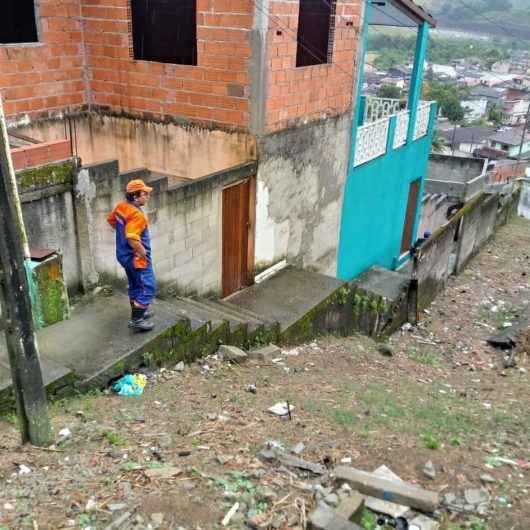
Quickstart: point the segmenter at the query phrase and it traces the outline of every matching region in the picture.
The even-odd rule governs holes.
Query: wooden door
[[[413,243],[412,239],[413,237],[413,232],[416,216],[418,197],[420,186],[420,180],[416,180],[410,184],[408,200],[405,221],[401,246],[401,255],[409,251]]]
[[[223,190],[222,197],[222,295],[225,297],[249,285],[250,276],[249,269],[251,239],[250,235],[251,227],[250,221],[251,207],[251,181],[247,180]]]

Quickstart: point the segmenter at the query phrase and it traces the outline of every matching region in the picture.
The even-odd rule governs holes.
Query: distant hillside
[[[525,39],[530,40],[530,0],[416,0],[439,21],[439,28],[457,30],[504,38]]]

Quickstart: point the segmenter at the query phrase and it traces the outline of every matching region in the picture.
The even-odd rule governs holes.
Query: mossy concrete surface
[[[30,270],[29,278],[34,318],[37,329],[48,326],[67,319],[70,317],[70,311],[68,294],[62,270],[62,259],[59,254],[55,254],[41,262],[32,261],[29,266]]]
[[[17,173],[17,181],[20,192],[63,184],[72,184],[76,168],[76,163],[73,159],[64,162],[45,165],[34,168],[23,170]]]

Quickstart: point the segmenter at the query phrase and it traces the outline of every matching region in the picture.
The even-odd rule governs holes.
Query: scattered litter
[[[514,467],[518,467],[518,462],[504,457],[495,456],[491,456],[486,459],[485,466],[490,469],[500,467],[503,465],[510,465]]]
[[[402,331],[409,331],[409,332],[413,329],[413,325],[411,323],[407,322],[408,323],[403,324],[401,328]]]
[[[286,402],[279,402],[274,405],[268,409],[269,412],[275,415],[280,416],[286,416],[293,412],[295,407],[291,405]]]
[[[122,396],[131,397],[137,397],[142,395],[145,387],[147,383],[147,377],[142,374],[127,374],[119,379],[117,382],[112,385],[112,389],[117,393]]]
[[[6,502],[3,506],[4,510],[9,511],[11,511],[15,509],[14,505],[11,504]]]
[[[246,391],[250,393],[255,394],[257,393],[257,388],[255,384],[250,384],[246,387]]]
[[[305,449],[305,444],[302,442],[300,442],[291,448],[291,452],[297,455],[301,454]]]
[[[86,504],[85,509],[86,512],[94,511],[97,507],[97,502],[95,498],[94,497],[90,497],[92,498],[89,498]]]
[[[175,365],[174,370],[178,372],[181,372],[185,370],[185,365],[183,361],[181,361]]]
[[[492,476],[488,474],[483,474],[480,476],[480,480],[484,483],[488,484],[489,483],[495,483],[496,481],[496,479]]]
[[[58,434],[59,440],[59,442],[63,442],[71,438],[72,436],[72,434],[69,428],[64,428],[60,430]]]
[[[265,444],[266,448],[270,450],[275,450],[284,451],[285,449],[284,445],[281,441],[273,440],[268,440]]]
[[[238,510],[239,508],[239,504],[237,501],[226,514],[222,521],[222,526],[227,526],[232,518]]]
[[[18,470],[18,474],[21,475],[31,474],[31,469],[23,464],[20,464]]]

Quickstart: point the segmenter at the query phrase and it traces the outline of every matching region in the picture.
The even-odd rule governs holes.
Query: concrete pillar
[[[412,142],[414,138],[415,127],[416,123],[417,108],[421,98],[424,73],[424,65],[426,57],[429,35],[429,26],[427,22],[423,22],[419,27],[416,43],[416,47],[413,70],[410,85],[408,105],[410,113],[410,118],[408,132],[408,142]]]
[[[80,168],[76,176],[74,186],[74,204],[76,223],[77,240],[80,268],[81,283],[84,291],[88,292],[98,284],[99,276],[96,266],[95,258],[97,250],[96,239],[96,225],[94,217],[95,203],[97,196],[97,185],[102,181],[119,184],[119,169],[117,160],[91,165]]]

